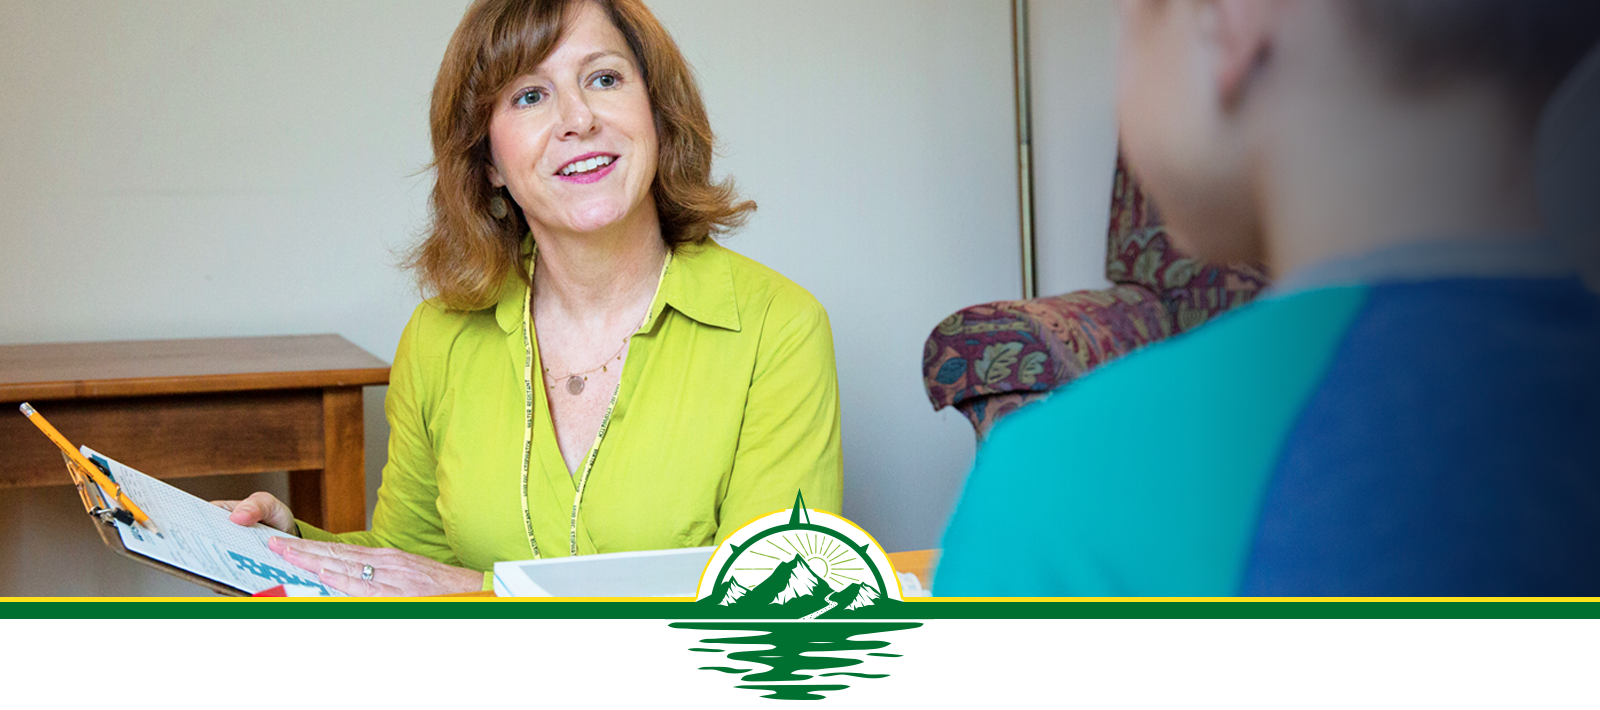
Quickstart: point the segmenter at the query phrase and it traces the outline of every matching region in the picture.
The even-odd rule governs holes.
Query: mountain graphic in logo
[[[886,556],[868,534],[834,515],[806,510],[802,496],[798,495],[793,510],[765,517],[733,534],[713,556],[702,579],[699,603],[720,607],[719,617],[800,619],[885,618],[881,606],[901,603],[899,585]],[[755,530],[750,529],[765,521],[773,523]],[[844,525],[828,524],[835,520]]]
[[[906,616],[898,579],[887,556],[868,533],[838,515],[808,510],[798,492],[794,507],[753,520],[724,540],[709,560],[699,586],[697,604],[708,621],[671,623],[671,627],[714,633],[715,637],[701,638],[694,652],[725,653],[732,665],[707,665],[701,669],[742,676],[739,688],[763,691],[772,699],[823,699],[825,693],[849,688],[842,681],[850,678],[877,679],[889,677],[885,672],[868,672],[863,663],[885,664],[900,655],[885,652],[889,644],[877,635],[921,627],[920,622],[882,621]]]
[[[713,602],[749,618],[789,618],[804,619],[827,618],[847,618],[855,615],[849,613],[881,603],[893,603],[898,600],[887,599],[870,584],[852,582],[837,590],[813,569],[802,556],[796,554],[791,559],[776,566],[770,575],[752,589],[731,578],[725,581],[723,586],[702,602]]]
[[[716,598],[716,603],[720,606],[730,606],[742,599],[750,590],[742,585],[736,580],[729,580]]]

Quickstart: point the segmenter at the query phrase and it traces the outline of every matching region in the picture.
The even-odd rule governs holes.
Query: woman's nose
[[[561,113],[561,134],[563,138],[580,138],[591,134],[598,129],[598,121],[581,91],[562,100]]]

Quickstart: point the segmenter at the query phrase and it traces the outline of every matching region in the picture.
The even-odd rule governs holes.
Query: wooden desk
[[[936,549],[923,550],[894,553],[887,553],[891,563],[895,568],[897,572],[915,574],[924,590],[931,589],[931,581],[940,556],[940,550]]]
[[[365,528],[365,489],[363,387],[388,384],[389,365],[335,334],[308,336],[0,346],[0,488],[70,484],[59,451],[16,410],[18,403],[29,401],[75,444],[87,445],[157,478],[170,479],[207,475],[289,471],[291,506],[299,518],[337,533]]]

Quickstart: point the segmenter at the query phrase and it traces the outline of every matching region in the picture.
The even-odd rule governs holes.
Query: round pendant
[[[567,382],[567,390],[571,396],[576,396],[581,394],[585,386],[584,379],[578,376],[572,376]]]

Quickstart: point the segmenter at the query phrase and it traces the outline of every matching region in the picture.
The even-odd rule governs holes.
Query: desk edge
[[[237,392],[271,390],[318,389],[388,385],[390,366],[379,368],[251,373],[238,373],[174,377],[142,378],[90,381],[69,381],[14,384],[0,384],[0,402],[47,401]]]

